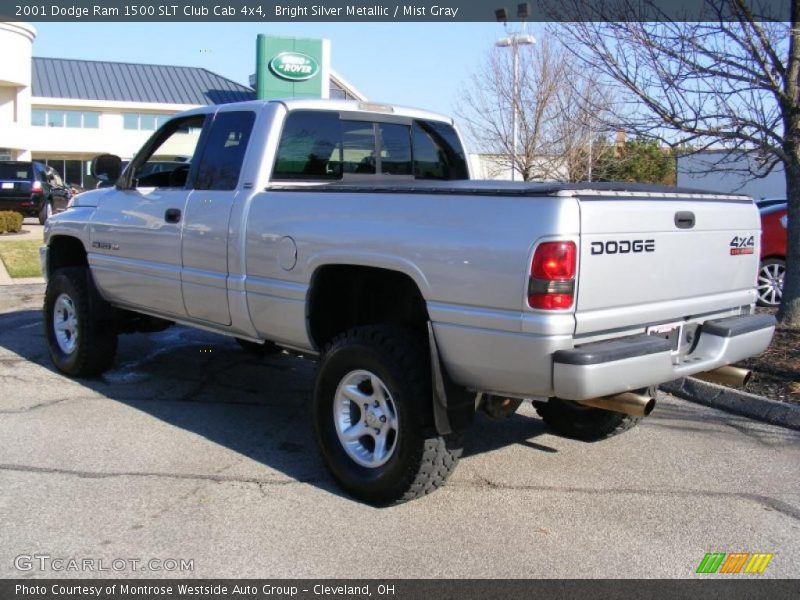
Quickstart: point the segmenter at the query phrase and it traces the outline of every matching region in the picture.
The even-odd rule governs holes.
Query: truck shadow
[[[315,443],[310,413],[310,401],[315,366],[313,362],[287,355],[256,357],[245,352],[230,338],[183,327],[174,327],[157,334],[120,336],[117,357],[113,368],[101,377],[94,379],[70,380],[54,370],[47,353],[39,310],[0,314],[0,370],[13,369],[17,385],[34,386],[26,395],[35,397],[36,386],[52,386],[62,379],[66,398],[87,396],[86,389],[124,404],[166,423],[192,433],[264,465],[264,479],[286,479],[311,483],[334,494],[341,494],[324,468]],[[479,414],[467,439],[464,456],[473,456],[517,444],[546,455],[557,450],[532,441],[546,430],[540,420],[516,414],[502,422],[493,422]],[[47,370],[33,368],[31,362]],[[146,471],[147,465],[137,465]]]

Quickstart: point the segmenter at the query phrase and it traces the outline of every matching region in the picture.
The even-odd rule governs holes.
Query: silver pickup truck
[[[470,180],[466,156],[451,119],[427,112],[377,104],[297,99],[204,107],[177,115],[156,132],[121,174],[120,158],[104,154],[93,162],[95,176],[116,184],[76,196],[68,210],[47,221],[42,259],[48,282],[44,309],[46,337],[54,365],[66,375],[95,376],[112,365],[119,333],[159,330],[176,322],[236,337],[246,349],[262,353],[285,351],[319,359],[313,398],[314,429],[326,464],[336,481],[355,497],[380,506],[412,499],[439,487],[456,466],[463,436],[478,409],[498,419],[515,411],[522,399],[533,399],[541,418],[556,432],[584,440],[598,440],[629,428],[653,409],[657,384],[695,373],[714,380],[742,381],[747,375],[727,365],[764,351],[774,334],[774,318],[753,313],[760,233],[758,211],[749,198],[633,184],[532,184]]]

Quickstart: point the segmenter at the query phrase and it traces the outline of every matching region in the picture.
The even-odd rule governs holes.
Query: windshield
[[[28,163],[0,163],[0,179],[9,180],[24,180],[28,181],[32,179],[31,174],[31,165]]]

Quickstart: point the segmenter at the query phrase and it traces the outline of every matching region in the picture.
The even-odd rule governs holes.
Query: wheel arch
[[[418,271],[412,270],[413,275],[404,270],[379,266],[370,263],[332,262],[317,265],[312,273],[306,300],[306,317],[309,339],[316,349],[322,351],[336,335],[357,326],[384,323],[396,323],[408,326],[426,335],[429,318],[423,289],[427,289],[427,282]],[[425,285],[418,285],[421,278]]]
[[[76,237],[68,235],[59,234],[51,236],[48,242],[47,271],[46,276],[50,279],[55,271],[61,268],[79,266],[84,267],[88,267],[88,256],[82,241]]]

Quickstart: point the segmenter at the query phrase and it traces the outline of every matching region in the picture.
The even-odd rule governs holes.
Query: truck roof
[[[387,116],[396,116],[408,118],[443,122],[453,125],[453,119],[445,115],[416,108],[380,103],[349,100],[306,98],[287,98],[285,99],[261,100],[250,100],[245,102],[203,106],[182,112],[181,115],[202,114],[211,112],[222,107],[235,107],[241,109],[262,107],[266,104],[282,104],[288,111],[301,110],[323,110],[355,113],[354,112]]]
[[[364,101],[309,98],[290,98],[288,99],[278,99],[269,101],[283,104],[289,110],[331,110],[347,112],[360,112],[387,115],[389,114],[409,118],[440,121],[452,124],[453,120],[449,116],[421,109],[390,104]]]

